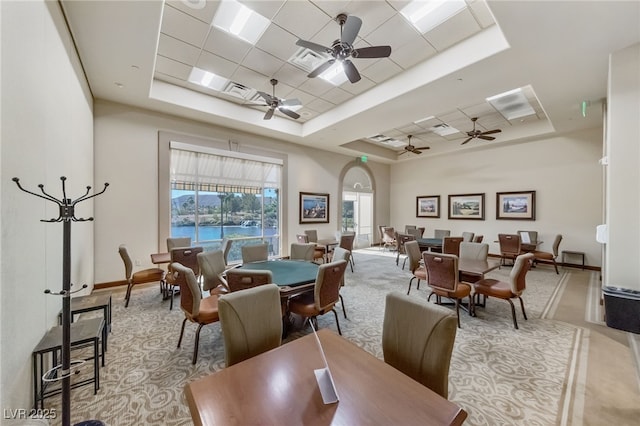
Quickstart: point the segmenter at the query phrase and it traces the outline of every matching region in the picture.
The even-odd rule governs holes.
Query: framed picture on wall
[[[299,224],[308,223],[329,223],[329,194],[315,193],[300,192],[299,201],[300,215]]]
[[[431,218],[440,218],[440,195],[433,195],[431,196],[420,196],[416,197],[416,217]]]
[[[484,220],[485,213],[484,193],[472,194],[450,195],[448,196],[449,200],[449,212],[448,219],[463,219]]]
[[[498,192],[496,195],[496,219],[529,220],[535,220],[535,195],[536,191],[522,191],[518,192]]]

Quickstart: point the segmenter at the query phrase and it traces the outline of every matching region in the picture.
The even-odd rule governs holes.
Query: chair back
[[[404,249],[407,255],[409,262],[409,268],[412,273],[416,271],[420,266],[420,260],[422,259],[419,244],[416,240],[411,240],[404,243]]]
[[[481,243],[483,240],[483,235],[475,235],[473,241],[473,242],[477,243]]]
[[[406,242],[416,240],[415,236],[411,234],[406,234],[396,233],[396,247],[398,251],[399,254],[406,254],[405,246]]]
[[[318,241],[317,230],[305,230],[304,232],[306,236],[307,234],[308,240],[308,242],[312,242],[315,243]]]
[[[127,282],[131,279],[133,272],[133,264],[130,256],[127,249],[126,245],[122,244],[123,245],[120,245],[118,250],[121,257],[123,261],[125,268],[125,275]]]
[[[442,252],[448,254],[453,254],[457,256],[459,255],[459,247],[461,242],[463,242],[463,237],[447,237],[449,236],[443,238],[443,243]]]
[[[203,247],[180,247],[170,250],[172,264],[176,262],[190,268],[194,273],[197,278],[200,274],[200,268],[198,263],[197,254],[203,252]]]
[[[228,263],[228,255],[230,251],[233,241],[233,240],[226,238],[224,238],[221,245],[221,249],[223,253],[223,257],[225,265],[229,264]]]
[[[332,308],[339,300],[339,292],[341,284],[347,265],[347,261],[343,260],[339,260],[324,264],[319,266],[314,289],[314,303],[317,311],[323,313]]]
[[[221,285],[228,290],[227,282],[223,277],[226,267],[224,260],[224,254],[222,250],[214,250],[216,251],[202,252],[197,254],[197,259],[203,281],[202,288],[206,291],[213,289]]]
[[[500,250],[503,255],[519,255],[521,251],[521,242],[519,234],[498,234]]]
[[[487,261],[488,255],[489,245],[485,243],[465,242],[461,242],[459,250],[459,259],[483,260]]]
[[[417,226],[413,225],[405,225],[405,228],[404,233],[409,235],[410,231],[418,229],[417,228]]]
[[[344,233],[340,235],[340,239],[339,246],[340,247],[349,251],[353,251],[353,247],[355,238],[355,233]]]
[[[279,288],[274,283],[227,294],[220,297],[218,303],[219,314],[224,343],[226,367],[230,366],[277,347],[281,345],[282,333],[282,318]]]
[[[464,242],[472,242],[475,234],[472,232],[463,232],[462,234],[462,238]]]
[[[455,292],[458,284],[458,277],[459,273],[458,266],[458,258],[456,255],[425,252],[422,253],[425,266],[427,270],[428,284],[432,288],[449,292]]]
[[[426,228],[424,227],[418,227],[418,233],[416,234],[416,238],[422,238],[424,234]]]
[[[182,310],[196,322],[199,314],[200,303],[202,299],[199,286],[195,275],[192,269],[180,263],[175,262],[170,264],[170,268],[173,282],[180,287],[181,296],[180,299],[180,305]]]
[[[230,292],[234,292],[272,283],[272,273],[268,270],[251,270],[238,268],[227,271],[226,276],[227,284],[229,288]]]
[[[395,231],[393,227],[383,227],[383,235],[382,240],[383,238],[383,243],[388,244],[393,243],[395,239]]]
[[[297,234],[296,237],[297,242],[300,244],[310,243],[307,235],[305,234]]]
[[[314,261],[314,256],[315,244],[311,243],[292,243],[290,250],[290,260]]]
[[[445,237],[450,236],[450,230],[440,230],[436,229],[435,231],[434,229],[434,238],[438,239],[442,239]]]
[[[333,256],[332,259],[333,261],[342,260],[349,261],[349,259],[351,255],[351,251],[344,248],[340,246],[341,247],[336,247],[333,252]]]
[[[561,242],[563,237],[561,234],[557,234],[554,241],[552,248],[554,257],[555,259],[558,255],[559,251],[559,246]]]
[[[521,238],[521,243],[526,237],[521,236],[523,235],[521,234],[528,234],[529,239],[531,244],[535,244],[538,240],[538,232],[536,231],[526,231],[518,230],[517,233]]]
[[[268,260],[268,245],[266,242],[259,244],[242,246],[241,250],[242,258],[243,263],[248,263],[253,262],[264,261]]]
[[[418,228],[414,229],[411,229],[406,232],[406,234],[412,235],[415,239],[422,238],[423,232],[424,232],[424,228]]]
[[[531,262],[534,257],[533,253],[525,253],[527,254],[519,255],[516,259],[514,265],[510,274],[510,280],[511,292],[519,297],[523,293],[526,287],[526,275],[531,266]]]
[[[450,361],[457,330],[457,319],[454,312],[441,306],[429,303],[422,299],[415,298],[396,292],[390,292],[386,297],[382,335],[382,345],[384,361],[388,364],[429,388],[443,397],[448,399],[448,385]]]
[[[167,252],[171,252],[172,249],[182,247],[190,247],[191,245],[191,237],[170,237],[166,239],[167,248]]]

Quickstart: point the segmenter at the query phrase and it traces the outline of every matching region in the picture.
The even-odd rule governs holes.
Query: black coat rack
[[[66,177],[60,177],[62,185],[62,199],[57,199],[45,191],[43,183],[38,185],[43,195],[24,189],[16,176],[12,179],[22,191],[54,203],[59,206],[59,217],[46,220],[40,222],[63,222],[63,274],[62,290],[58,292],[53,292],[49,289],[44,290],[45,294],[58,295],[63,297],[62,316],[62,334],[61,355],[62,363],[60,369],[62,380],[62,426],[70,426],[70,419],[71,397],[70,393],[71,387],[70,331],[71,319],[70,305],[71,291],[71,222],[93,221],[93,217],[85,218],[77,218],[74,211],[76,204],[100,195],[105,192],[109,184],[105,182],[103,190],[90,196],[91,186],[87,186],[85,194],[74,200],[67,198],[65,183]],[[85,283],[76,292],[88,287]]]

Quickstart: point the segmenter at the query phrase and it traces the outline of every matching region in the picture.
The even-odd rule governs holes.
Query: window
[[[170,143],[171,237],[191,237],[193,243],[211,250],[219,248],[223,238],[234,239],[228,261],[241,260],[241,246],[265,241],[269,243],[270,255],[277,256],[280,252],[280,205],[282,160],[175,142]]]

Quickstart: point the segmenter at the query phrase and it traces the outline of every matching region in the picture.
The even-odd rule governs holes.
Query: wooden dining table
[[[342,337],[327,329],[318,332],[339,399],[336,403],[324,404],[313,370],[324,367],[321,353],[312,333],[267,352],[189,383],[184,389],[194,425],[311,425],[408,425],[412,424],[431,425],[461,425],[468,414],[461,408]]]

